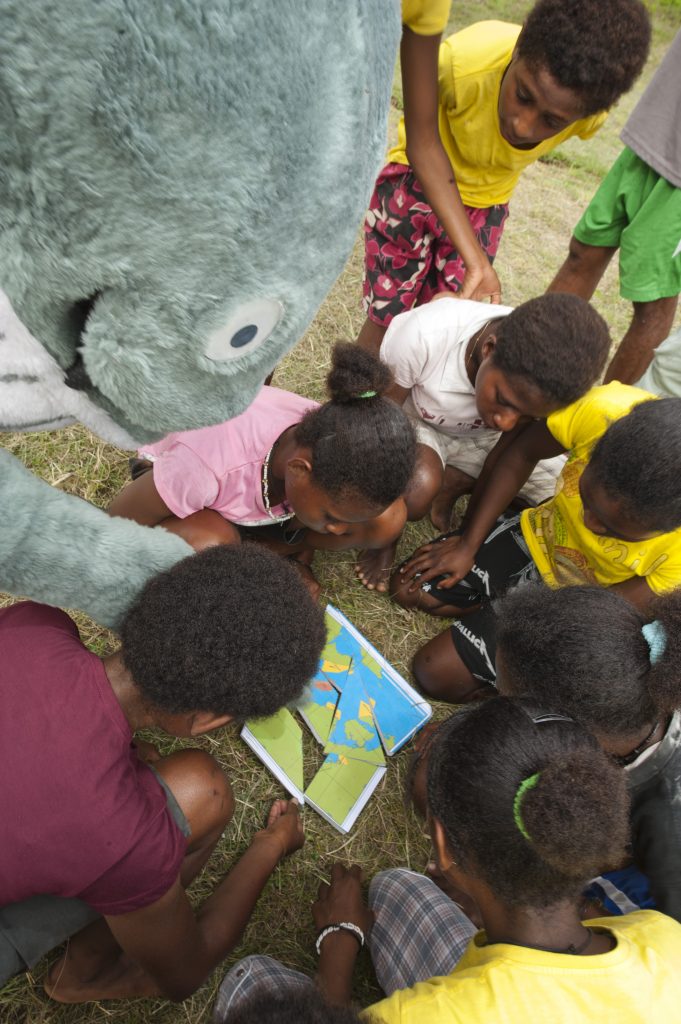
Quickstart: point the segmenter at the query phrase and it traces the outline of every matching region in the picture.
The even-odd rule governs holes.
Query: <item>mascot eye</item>
[[[215,331],[209,336],[204,354],[211,360],[221,362],[236,358],[247,352],[251,352],[267,340],[284,313],[284,307],[278,300],[264,298],[250,301],[241,305],[229,319],[225,326]]]

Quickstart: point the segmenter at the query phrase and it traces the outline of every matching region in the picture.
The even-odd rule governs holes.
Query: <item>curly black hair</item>
[[[121,627],[122,659],[146,703],[166,713],[206,711],[242,719],[269,715],[298,698],[316,670],[325,639],[324,612],[312,598],[294,568],[283,559],[257,544],[216,546],[185,559],[149,580],[128,612]]]
[[[650,45],[651,31],[650,16],[641,0],[539,0],[530,11],[518,39],[517,54],[534,70],[544,67],[561,86],[575,92],[581,99],[582,117],[610,108],[617,99],[631,88],[646,62]]]
[[[627,737],[651,724],[659,714],[681,708],[681,590],[658,597],[649,613],[665,627],[666,646],[661,658],[652,665],[649,645],[641,630],[647,619],[621,596],[604,587],[576,586],[552,590],[540,583],[526,583],[511,590],[495,604],[497,632],[498,684],[504,692],[515,696],[526,695],[540,703],[549,702],[603,737]]]
[[[620,502],[623,513],[638,524],[646,532],[670,532],[681,527],[681,421],[681,398],[666,398],[657,400],[642,401],[627,414],[611,424],[595,445],[589,461],[589,467],[606,493]]]
[[[583,396],[601,375],[609,353],[611,341],[606,322],[588,302],[574,295],[558,293],[549,293],[525,302],[495,323],[496,346],[492,353],[492,362],[507,375],[529,381],[559,408],[570,404]]]
[[[381,512],[404,492],[414,469],[416,454],[416,439],[410,420],[400,406],[383,395],[393,382],[390,370],[374,356],[353,344],[337,343],[332,351],[332,367],[327,379],[327,387],[332,399],[318,409],[308,412],[296,429],[295,441],[311,450],[312,478],[315,484],[334,497],[359,496]]]
[[[296,987],[291,986],[280,992],[263,991],[252,996],[221,1018],[216,1024],[360,1024],[360,1016],[350,1007],[330,1005],[311,979],[309,985]]]
[[[483,880],[500,900],[509,905],[544,908],[563,900],[577,900],[587,879],[622,862],[628,835],[628,797],[624,773],[617,769],[589,734],[573,720],[555,720],[535,703],[501,696],[469,706],[453,715],[438,731],[431,748],[428,769],[428,803],[431,814],[441,823],[453,858],[462,869]],[[538,773],[540,779],[524,796],[519,811],[527,839],[515,821],[514,804],[521,783]]]

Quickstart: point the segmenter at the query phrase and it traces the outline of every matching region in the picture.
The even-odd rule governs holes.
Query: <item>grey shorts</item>
[[[14,975],[31,968],[51,950],[98,918],[100,914],[81,900],[50,895],[36,895],[26,900],[0,907],[0,987]],[[165,792],[168,808],[175,822],[187,838],[191,833],[189,823],[170,789],[157,771],[149,765]]]
[[[474,479],[478,478],[488,455],[497,443],[502,434],[491,431],[472,431],[466,435],[453,437],[444,433],[421,418],[410,394],[402,405],[414,427],[418,442],[432,449],[438,454],[443,465],[455,467]],[[552,497],[555,493],[557,480],[566,463],[566,455],[561,455],[538,462],[530,477],[519,492],[519,496],[533,506]]]

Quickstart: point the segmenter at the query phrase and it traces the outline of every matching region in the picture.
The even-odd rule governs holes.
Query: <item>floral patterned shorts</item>
[[[372,321],[387,326],[395,315],[430,300],[436,294],[444,290],[459,291],[466,270],[462,258],[450,242],[432,209],[425,200],[421,188],[410,167],[402,164],[388,164],[378,177],[365,222],[365,258],[364,303],[367,314]],[[486,208],[464,207],[479,243],[492,263],[496,254],[508,213],[508,204],[499,204]]]

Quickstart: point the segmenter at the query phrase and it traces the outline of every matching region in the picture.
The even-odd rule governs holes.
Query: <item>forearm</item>
[[[464,208],[451,164],[439,139],[408,142],[407,153],[410,164],[427,200],[452,243],[459,253],[468,269],[474,266],[486,267],[489,262],[477,239]]]
[[[523,422],[511,431],[501,434],[496,444],[489,453],[485,461],[470,498],[464,519],[464,526],[473,515],[480,500],[480,496],[487,487],[493,475],[494,470],[502,456],[506,453],[509,447],[528,426],[528,422]]]
[[[266,840],[255,837],[252,843],[229,873],[218,886],[197,913],[197,923],[202,940],[204,964],[203,973],[204,978],[237,945],[247,925],[258,899],[279,861],[279,852],[275,845]]]
[[[537,461],[523,451],[512,449],[498,462],[494,473],[480,486],[475,488],[473,511],[466,515],[461,543],[472,552],[477,552],[496,522],[516,496],[531,474]]]
[[[604,383],[617,380],[623,383],[634,384],[638,381],[650,364],[656,347],[668,336],[672,329],[678,301],[678,297],[674,296],[645,303],[635,303],[633,319],[614,356],[605,373]]]
[[[355,963],[359,948],[356,938],[346,932],[340,931],[328,935],[322,942],[317,979],[319,986],[330,1004],[345,1005],[350,1004],[352,997],[352,981]]]

